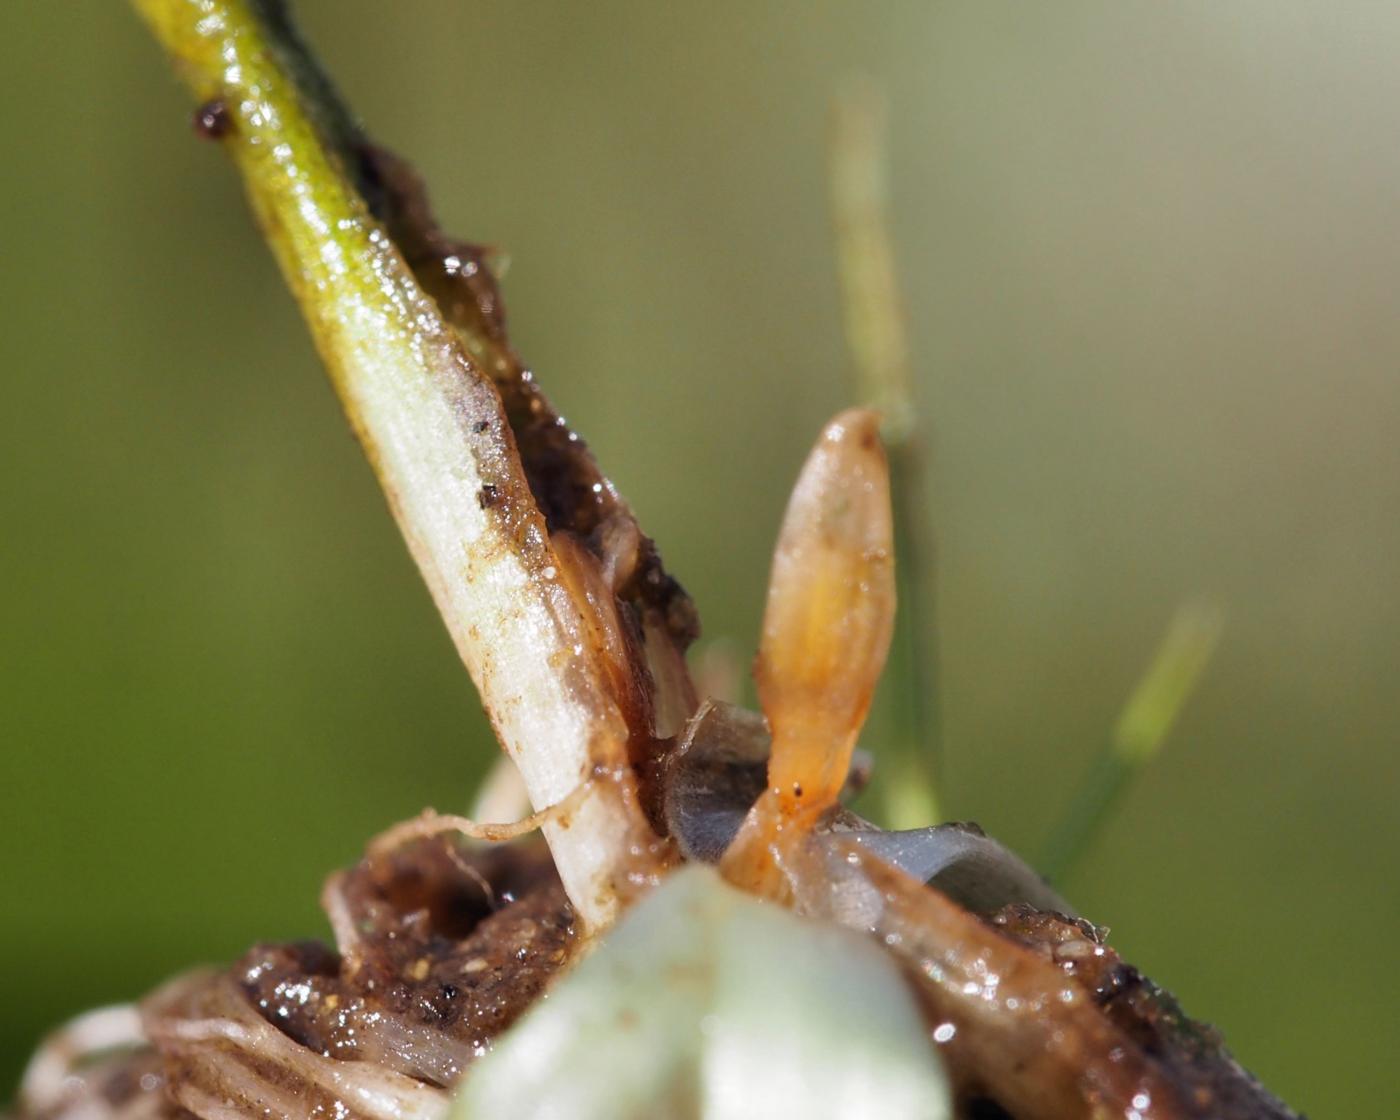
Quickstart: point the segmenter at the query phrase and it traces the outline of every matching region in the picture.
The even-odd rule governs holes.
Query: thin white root
[[[575,809],[592,784],[584,781],[558,803],[513,823],[478,823],[465,816],[441,814],[430,808],[416,817],[393,826],[372,839],[365,850],[370,858],[382,857],[412,841],[457,832],[475,840],[493,843],[505,842],[529,834],[549,822],[564,818]],[[330,923],[338,950],[349,971],[353,973],[359,968],[362,958],[362,939],[344,892],[346,877],[343,872],[330,876],[323,889],[321,903]],[[497,905],[494,890],[484,876],[453,851],[451,857],[456,866],[481,887],[492,910]]]
[[[540,829],[544,824],[564,818],[578,806],[591,784],[585,781],[560,801],[521,820],[510,823],[479,823],[461,815],[440,814],[429,808],[417,817],[393,826],[373,839],[366,849],[370,856],[381,856],[412,840],[431,837],[455,831],[475,840],[497,843],[513,840]]]
[[[359,965],[361,939],[343,891],[345,880],[345,872],[337,872],[327,879],[322,892],[321,904],[330,924],[338,952],[353,972]]]
[[[482,891],[489,907],[493,912],[499,907],[495,891],[490,882],[479,870],[468,863],[459,851],[452,849],[447,854],[456,868],[468,878],[475,882]]]

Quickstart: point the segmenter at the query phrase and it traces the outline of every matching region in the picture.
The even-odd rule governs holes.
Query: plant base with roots
[[[201,99],[201,131],[228,148],[403,531],[507,752],[517,765],[547,841],[472,848],[421,820],[392,831],[356,868],[331,878],[323,898],[337,945],[257,946],[230,970],[181,977],[130,1009],[88,1016],[43,1046],[23,1084],[23,1120],[182,1116],[434,1120],[451,1108],[450,1090],[579,955],[636,903],[635,917],[677,881],[729,896],[712,914],[766,909],[731,888],[786,906],[784,944],[823,943],[827,971],[801,981],[818,989],[859,965],[904,1007],[906,1069],[945,1069],[957,1116],[1049,1120],[1068,1117],[1287,1117],[1291,1115],[1235,1064],[1218,1040],[1120,959],[1017,858],[966,825],[883,833],[843,809],[855,745],[890,644],[895,591],[889,472],[873,412],[850,409],[827,425],[800,476],[778,540],[756,672],[763,717],[701,704],[683,659],[697,626],[694,609],[585,447],[564,425],[508,342],[499,294],[485,254],[438,231],[413,172],[359,134],[274,0],[134,0]],[[712,871],[674,871],[683,862],[716,862],[728,886]],[[854,1063],[856,1086],[879,1064]]]
[[[337,943],[259,944],[225,971],[200,971],[176,978],[132,1009],[110,1009],[85,1017],[44,1043],[25,1077],[17,1120],[153,1120],[157,1118],[322,1115],[377,1120],[443,1116],[459,1079],[575,959],[583,938],[544,846],[536,838],[488,848],[443,833],[377,853],[329,879],[322,897]],[[1190,1021],[1171,998],[1118,957],[1091,923],[1014,903],[980,916],[967,915],[959,949],[1004,970],[999,997],[989,1000],[985,967],[977,993],[961,994],[969,979],[950,975],[951,985],[917,985],[931,1045],[941,1053],[954,1091],[955,1115],[964,1118],[1105,1115],[1114,1086],[1102,1083],[1105,1111],[1059,1111],[1063,1098],[1053,1049],[1084,1049],[1082,1069],[1108,1076],[1147,1060],[1176,1102],[1139,1100],[1141,1116],[1283,1117],[1291,1115],[1233,1062],[1213,1030]],[[991,1048],[1012,1056],[1026,1071],[1019,1079],[988,1081]],[[1086,1052],[1111,1035],[1124,1047],[1117,1057]],[[1077,1014],[1064,1016],[1068,992]]]

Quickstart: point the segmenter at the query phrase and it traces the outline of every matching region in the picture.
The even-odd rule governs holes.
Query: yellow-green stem
[[[625,760],[626,722],[589,652],[589,627],[562,579],[563,570],[527,484],[496,390],[473,364],[456,332],[420,287],[390,238],[370,214],[342,160],[346,116],[290,29],[283,4],[262,0],[132,0],[202,104],[219,104],[221,139],[242,174],[252,208],[310,327],[321,356],[388,497],[391,508],[507,752],[517,762],[536,810],[560,801],[587,780],[591,791],[564,820],[545,826],[555,859],[571,898],[584,921],[596,927],[612,920],[623,881],[638,874],[638,851],[651,837],[636,802]]]
[[[862,82],[844,88],[834,107],[830,176],[833,218],[847,342],[851,353],[859,400],[883,415],[882,434],[888,452],[894,513],[898,613],[887,672],[877,702],[872,726],[893,738],[881,742],[881,763],[875,782],[888,828],[922,827],[940,819],[936,771],[941,751],[938,651],[933,589],[933,553],[924,488],[924,456],[901,296],[888,220],[884,103],[876,90]]]

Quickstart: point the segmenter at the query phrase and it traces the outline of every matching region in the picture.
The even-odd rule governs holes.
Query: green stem
[[[1199,681],[1218,644],[1223,627],[1223,614],[1210,604],[1192,602],[1178,608],[1146,672],[1138,682],[1123,709],[1108,743],[1095,757],[1047,844],[1040,870],[1052,881],[1061,882],[1072,873],[1093,841],[1111,817],[1130,781],[1160,752],[1171,729]]]
[[[635,797],[626,760],[628,725],[594,652],[594,622],[583,614],[528,484],[498,393],[367,206],[345,157],[354,125],[291,27],[283,4],[262,0],[132,0],[200,102],[221,105],[223,142],[241,173],[253,211],[297,300],[352,424],[384,488],[389,504],[507,752],[518,764],[536,810],[558,802],[591,779],[588,796],[562,821],[545,826],[556,864],[578,912],[590,926],[609,923],[617,907],[619,886],[637,873],[651,836]]]
[[[847,338],[853,361],[859,399],[883,414],[882,435],[888,450],[894,511],[898,611],[893,643],[874,722],[891,738],[881,744],[881,768],[875,779],[889,828],[917,828],[940,819],[936,777],[942,754],[934,555],[924,490],[925,464],[900,292],[888,224],[883,102],[871,87],[861,84],[848,87],[836,101],[831,152],[832,205]]]

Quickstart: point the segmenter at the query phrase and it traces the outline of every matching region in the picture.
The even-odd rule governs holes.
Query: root
[[[591,784],[585,781],[559,802],[514,823],[480,823],[460,815],[440,814],[429,808],[417,817],[393,826],[373,839],[366,848],[370,857],[382,856],[411,841],[456,832],[478,841],[497,843],[513,840],[540,829],[544,824],[564,818],[576,807]]]

